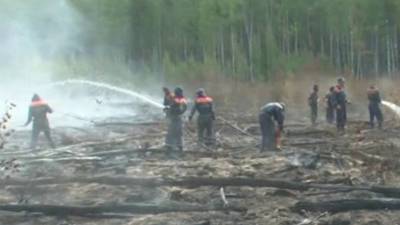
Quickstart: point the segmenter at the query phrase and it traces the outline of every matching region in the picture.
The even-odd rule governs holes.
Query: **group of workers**
[[[183,116],[187,110],[188,106],[188,102],[184,95],[182,88],[176,87],[172,93],[168,88],[163,87],[164,99],[163,104],[168,123],[168,128],[165,143],[166,148],[171,152],[183,153]],[[271,102],[262,107],[259,114],[259,121],[262,138],[260,151],[281,149],[281,135],[284,130],[285,111],[286,107],[284,103],[278,102]],[[216,143],[213,131],[213,125],[216,118],[214,107],[213,99],[207,95],[204,89],[201,88],[196,91],[196,97],[189,115],[189,121],[191,121],[197,112],[197,125],[198,143],[203,146],[207,147],[212,146]],[[345,90],[345,78],[338,78],[336,86],[330,87],[329,91],[324,98],[326,106],[326,120],[329,124],[333,124],[336,117],[336,123],[338,134],[344,133],[347,120],[347,106],[348,102]],[[37,145],[39,134],[44,133],[51,147],[56,147],[52,139],[47,114],[52,112],[51,107],[36,94],[35,94],[30,105],[28,119],[25,125],[26,126],[33,122],[30,148],[35,149]],[[367,92],[369,103],[370,125],[372,129],[376,118],[379,128],[382,128],[383,116],[380,108],[381,100],[379,90],[374,86],[370,86]],[[311,113],[310,118],[313,125],[317,123],[319,99],[319,85],[314,85],[311,93],[308,98],[308,103]]]
[[[168,121],[168,130],[165,142],[167,150],[182,152],[183,150],[183,120],[182,116],[187,109],[187,101],[183,94],[182,88],[176,87],[173,93],[167,88],[163,87],[164,95],[164,111],[166,114]],[[213,129],[213,123],[215,119],[215,116],[213,104],[213,99],[207,95],[204,89],[201,88],[196,91],[196,97],[189,116],[189,121],[192,121],[194,115],[198,112],[197,123],[198,144],[209,146],[214,144]]]
[[[167,149],[182,152],[183,148],[183,115],[187,109],[187,101],[183,95],[183,90],[178,87],[172,93],[168,88],[164,88],[164,108],[168,121],[168,130],[165,142]],[[284,103],[280,102],[271,102],[262,107],[259,114],[259,121],[262,139],[260,147],[261,152],[268,150],[275,150],[281,148],[281,136],[284,131],[285,111],[286,107]],[[198,142],[202,145],[209,146],[215,144],[215,139],[213,136],[213,121],[216,119],[213,104],[213,99],[207,95],[204,89],[201,88],[197,90],[195,100],[189,116],[189,121],[191,121],[195,113],[198,112],[197,124]],[[326,121],[330,124],[336,123],[338,134],[344,134],[347,121],[347,105],[350,104],[347,98],[345,87],[345,79],[341,77],[337,79],[337,85],[329,88],[329,91],[324,98],[326,106]],[[382,112],[380,108],[381,100],[379,90],[374,86],[370,86],[367,92],[367,96],[369,101],[370,127],[374,128],[376,118],[379,128],[382,128],[383,118]],[[315,126],[318,116],[319,94],[319,85],[314,85],[311,93],[308,98],[308,104],[310,108],[311,116],[310,114],[311,122]]]
[[[345,90],[345,79],[341,77],[337,81],[337,85],[329,87],[329,91],[324,98],[326,106],[326,120],[329,124],[333,124],[336,117],[336,122],[337,130],[339,134],[344,134],[345,128],[347,121],[347,104],[350,104],[347,98]],[[381,99],[379,91],[373,84],[367,89],[367,96],[369,103],[368,107],[369,111],[370,118],[369,123],[371,128],[374,128],[375,124],[375,118],[377,121],[379,128],[382,128],[383,120],[383,115],[380,106],[382,100]],[[311,122],[314,126],[317,120],[318,114],[318,110],[319,96],[318,98],[319,86],[315,84],[311,93],[308,98],[308,103],[310,108],[311,116]]]
[[[183,151],[183,115],[187,109],[187,101],[184,96],[182,88],[176,87],[173,93],[167,88],[163,87],[164,97],[164,111],[166,114],[168,125],[167,133],[165,143],[167,150],[172,151],[176,151],[180,153]],[[285,104],[283,103],[274,102],[265,105],[261,110],[259,118],[262,136],[261,151],[265,151],[267,149],[280,148],[280,134],[283,132]],[[213,99],[207,95],[204,89],[201,88],[196,91],[196,97],[189,116],[189,121],[192,121],[194,115],[198,112],[197,121],[198,144],[205,146],[211,146],[215,144],[215,139],[213,133],[213,124],[216,118],[213,105]]]
[[[336,125],[338,133],[344,133],[345,128],[347,121],[347,104],[349,104],[345,90],[345,78],[338,78],[336,86],[330,87],[329,92],[325,95],[326,111],[326,121],[331,124],[333,124],[336,116]],[[315,125],[317,120],[318,114],[319,92],[319,85],[314,85],[311,93],[308,98],[308,104],[310,108],[311,116],[310,116],[312,125]]]

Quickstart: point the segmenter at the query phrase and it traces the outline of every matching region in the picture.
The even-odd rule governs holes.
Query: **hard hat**
[[[174,94],[179,97],[183,96],[183,89],[180,87],[176,87],[174,91]]]
[[[282,106],[282,110],[285,111],[286,111],[286,104],[282,102],[278,103]]]
[[[198,90],[197,88],[196,94],[199,96],[205,95],[205,92],[204,88],[199,88]]]
[[[40,96],[39,95],[35,93],[32,98],[32,102],[41,100]]]

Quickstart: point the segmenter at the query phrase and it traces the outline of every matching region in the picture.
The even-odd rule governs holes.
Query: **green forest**
[[[86,49],[80,54],[109,54],[117,56],[129,62],[134,62],[138,68],[173,76],[189,76],[192,71],[210,71],[223,75],[251,81],[259,79],[267,80],[279,72],[294,71],[306,63],[317,62],[339,73],[345,73],[358,77],[395,76],[399,68],[399,47],[400,1],[396,0],[120,0],[116,1],[104,0],[68,0],[82,14],[90,29],[85,41]]]

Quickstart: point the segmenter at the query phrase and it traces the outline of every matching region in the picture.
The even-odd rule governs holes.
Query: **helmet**
[[[176,87],[174,91],[175,96],[179,97],[183,97],[183,89],[179,87]]]
[[[163,87],[162,89],[164,93],[170,93],[170,91],[168,87]]]
[[[196,91],[196,95],[199,96],[204,96],[205,95],[205,91],[204,88],[200,88]]]
[[[281,105],[283,111],[286,111],[286,107],[285,103],[281,102],[278,104]]]
[[[316,83],[314,86],[313,84],[313,89],[314,91],[318,91],[319,89],[319,87]]]
[[[339,77],[337,80],[338,83],[344,83],[345,82],[345,78],[343,77]]]
[[[35,93],[32,98],[32,102],[38,101],[42,100],[41,99],[39,95]]]

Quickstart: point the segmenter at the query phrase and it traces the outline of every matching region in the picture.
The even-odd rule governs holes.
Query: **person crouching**
[[[259,121],[262,135],[261,152],[268,150],[272,150],[281,149],[281,132],[283,132],[285,116],[284,114],[285,110],[285,106],[283,103],[279,103],[273,102],[274,103],[269,103],[262,107],[259,116]],[[277,129],[275,123],[277,123]]]

